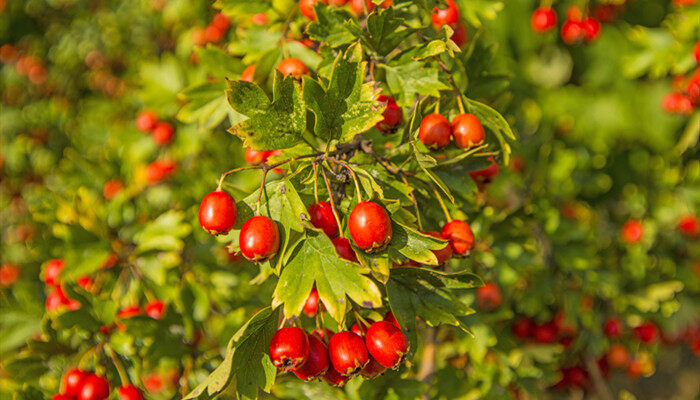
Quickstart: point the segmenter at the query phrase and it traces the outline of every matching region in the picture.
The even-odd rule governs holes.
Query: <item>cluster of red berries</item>
[[[432,113],[427,115],[422,119],[419,131],[419,138],[424,145],[431,149],[436,150],[446,147],[450,142],[452,137],[456,146],[462,149],[468,149],[480,145],[484,140],[485,135],[483,127],[479,119],[475,115],[468,113],[463,113],[458,115],[452,120],[452,124],[442,115],[438,113]]]
[[[673,91],[665,95],[661,101],[661,107],[666,113],[687,115],[693,112],[694,109],[700,107],[700,67],[687,78],[682,75],[678,75],[673,79],[672,84]],[[700,41],[698,41],[693,49],[693,54],[697,63],[700,64]]]
[[[193,30],[192,37],[193,43],[198,46],[203,46],[209,43],[217,43],[221,41],[231,26],[230,20],[222,13],[220,12],[215,14],[210,23],[204,28],[198,27]]]
[[[552,319],[542,324],[537,324],[531,317],[519,317],[511,327],[514,336],[522,340],[533,340],[537,343],[547,344],[557,342],[567,347],[572,343],[576,336],[577,330],[575,326],[568,324],[564,321],[566,315],[562,312],[558,312]]]
[[[64,259],[52,259],[47,262],[44,271],[44,281],[47,287],[50,290],[45,302],[46,310],[50,312],[65,308],[70,310],[74,310],[80,308],[80,303],[75,300],[68,298],[61,286],[60,275],[65,265]],[[80,278],[81,286],[86,287],[92,286],[90,277]]]
[[[561,37],[564,42],[569,45],[579,44],[584,42],[589,43],[597,39],[600,33],[601,29],[600,21],[595,17],[589,16],[584,16],[583,12],[576,6],[570,6],[566,13],[566,19],[562,25],[561,30]],[[557,25],[557,14],[552,8],[546,7],[540,7],[534,11],[531,17],[531,26],[534,31],[538,33],[543,33],[554,30]],[[610,13],[598,12],[607,18],[611,15]]]
[[[93,373],[76,368],[72,368],[64,375],[62,384],[63,388],[62,392],[53,396],[51,400],[106,400],[110,395],[110,388],[108,380],[106,378]],[[140,389],[133,385],[124,385],[118,388],[118,392],[120,400],[143,400],[143,395]]]
[[[408,341],[390,311],[384,321],[374,322],[368,319],[369,328],[364,322],[356,323],[351,330],[334,333],[329,330],[315,330],[308,334],[298,327],[287,327],[279,329],[274,335],[269,345],[269,355],[274,365],[282,372],[291,371],[302,380],[309,381],[320,378],[332,386],[343,387],[348,380],[358,375],[371,379],[383,373],[387,369],[398,369],[409,349]]]
[[[447,8],[443,8],[435,7],[431,16],[433,26],[436,30],[440,30],[443,26],[448,25],[452,28],[454,32],[451,40],[461,48],[467,41],[467,32],[459,17],[459,10],[456,4],[453,0],[447,0]]]
[[[153,140],[156,144],[163,146],[170,143],[175,133],[174,127],[169,123],[165,121],[159,121],[156,113],[151,110],[142,110],[137,117],[135,124],[138,130],[145,133],[150,133]]]
[[[14,45],[7,43],[0,47],[0,61],[5,65],[15,63],[15,69],[18,74],[28,77],[29,82],[35,85],[40,85],[45,83],[47,79],[47,71],[42,60],[38,57],[29,55],[20,56],[20,53]]]

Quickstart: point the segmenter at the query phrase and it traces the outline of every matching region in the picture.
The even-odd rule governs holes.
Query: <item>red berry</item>
[[[382,132],[387,132],[392,130],[401,123],[403,117],[402,113],[402,109],[397,105],[394,99],[390,96],[384,95],[380,95],[377,100],[382,103],[386,103],[386,107],[383,113],[383,120],[377,124],[377,128]]]
[[[146,178],[149,183],[154,184],[159,182],[165,179],[174,173],[176,169],[176,165],[173,161],[169,160],[156,160],[149,164],[146,169]]]
[[[556,12],[552,9],[548,7],[540,7],[534,11],[531,17],[531,26],[534,31],[538,33],[542,33],[550,30],[556,27],[557,21],[557,17]]]
[[[592,17],[588,17],[582,21],[582,25],[584,32],[586,41],[591,42],[595,40],[599,36],[601,28],[599,21]]]
[[[391,310],[387,311],[387,312],[384,317],[384,321],[385,321],[389,322],[393,324],[398,328],[400,328],[400,326],[393,313]]]
[[[282,371],[292,370],[302,365],[307,359],[310,353],[309,346],[309,338],[303,330],[297,327],[284,327],[275,332],[270,343],[269,352],[272,361],[275,366]]]
[[[137,129],[145,133],[152,131],[155,128],[158,118],[157,114],[153,111],[149,110],[144,110],[139,113],[136,120],[136,125]]]
[[[76,397],[80,394],[80,390],[84,381],[90,374],[77,368],[72,368],[66,372],[63,378],[63,392],[68,395]]]
[[[55,286],[60,285],[60,276],[61,272],[64,267],[65,263],[63,259],[52,259],[47,262],[44,272],[44,281],[46,285]]]
[[[441,265],[451,258],[452,254],[452,248],[448,242],[445,247],[441,249],[437,250],[431,250],[435,256],[437,260],[437,266]],[[440,233],[433,231],[427,231],[422,233],[436,238],[443,239]]]
[[[316,20],[316,16],[315,14],[314,7],[318,0],[299,0],[299,9],[302,15],[306,17],[311,20]],[[327,4],[327,0],[320,0],[325,4]]]
[[[468,36],[468,34],[465,27],[460,23],[458,23],[454,28],[454,32],[452,37],[451,38],[451,39],[457,46],[461,48],[466,43]]]
[[[664,111],[668,113],[677,114],[690,114],[693,110],[693,103],[691,99],[687,96],[681,93],[672,92],[667,94],[662,98],[661,102],[661,106]]]
[[[629,244],[637,243],[641,241],[643,237],[643,226],[640,220],[630,220],[624,224],[621,231],[622,239]]]
[[[634,359],[629,361],[627,368],[627,374],[630,379],[636,379],[641,375],[643,371],[643,367],[640,361]]]
[[[329,340],[329,338],[333,336],[334,332],[327,328],[322,330],[318,329],[314,329],[311,333],[311,335],[315,336],[324,341],[325,342]]]
[[[467,113],[458,115],[452,120],[451,131],[456,146],[463,149],[468,149],[472,147],[480,145],[484,140],[485,135],[483,127],[478,118],[472,114]]]
[[[583,14],[580,8],[576,5],[572,5],[568,7],[565,15],[567,20],[577,21],[581,21],[583,17]]]
[[[357,262],[358,260],[356,255],[348,239],[340,237],[336,237],[332,242],[334,246],[336,251],[340,257],[346,260],[353,262]]]
[[[354,333],[362,337],[364,337],[369,327],[369,325],[372,325],[375,321],[372,319],[368,318],[364,319],[366,320],[367,324],[363,323],[363,322],[358,320],[357,322],[352,325],[351,330]]]
[[[480,309],[485,310],[491,310],[496,308],[501,305],[502,300],[502,296],[500,290],[498,286],[491,282],[487,282],[482,286],[477,289],[476,295],[478,304]]]
[[[371,325],[367,332],[365,342],[366,340],[367,349],[374,359],[386,368],[395,368],[402,362],[405,355],[409,349],[409,344],[407,339],[403,332],[393,324],[387,321],[380,321]]]
[[[266,162],[271,155],[271,151],[262,151],[254,150],[251,148],[247,148],[244,155],[245,161],[250,165],[257,165]]]
[[[359,372],[366,379],[372,379],[382,374],[386,369],[386,368],[378,362],[375,358],[370,355],[368,364]]]
[[[441,232],[441,236],[445,239],[449,241],[451,247],[454,254],[463,255],[469,252],[474,247],[474,235],[468,223],[460,220],[452,220],[444,225]]]
[[[250,65],[241,73],[240,80],[244,81],[253,82],[256,67],[255,64],[251,64],[253,65]],[[246,157],[246,161],[248,161],[247,159]]]
[[[434,27],[438,29],[444,25],[451,25],[456,24],[459,20],[459,11],[457,6],[454,0],[446,0],[447,4],[447,8],[443,8],[435,7],[431,16]]]
[[[343,387],[351,377],[347,376],[343,376],[330,364],[326,372],[322,377],[325,382],[332,386],[337,387]]]
[[[309,206],[308,210],[311,223],[317,228],[322,230],[329,238],[333,238],[338,235],[339,229],[331,207],[330,203],[325,201],[320,201]]]
[[[161,319],[165,309],[165,305],[162,301],[158,300],[154,300],[146,304],[144,308],[145,313],[150,317],[157,320]]]
[[[266,25],[269,21],[267,14],[263,13],[255,13],[251,18],[251,20],[254,24],[259,25]]]
[[[615,317],[609,317],[606,321],[603,327],[603,331],[608,338],[614,339],[620,337],[622,334],[623,326],[622,322],[619,318]]]
[[[235,200],[231,195],[224,191],[220,190],[216,190],[206,195],[200,204],[199,213],[199,222],[201,227],[210,234],[215,235],[226,234],[232,229],[236,221],[237,211]]]
[[[695,59],[698,64],[700,64],[700,41],[698,41],[693,48],[693,54]]]
[[[588,381],[588,373],[583,368],[579,366],[575,366],[570,368],[566,370],[565,377],[566,381],[573,387],[581,387],[585,386]]]
[[[166,145],[171,141],[173,136],[175,132],[173,127],[170,123],[166,122],[157,123],[152,132],[152,137],[155,143],[159,145]]]
[[[349,217],[348,228],[351,236],[357,246],[369,252],[380,251],[384,249],[392,239],[392,231],[391,220],[388,214],[383,207],[376,203],[371,201],[364,201],[357,204],[353,209]]]
[[[555,325],[551,322],[545,324],[536,326],[534,329],[533,334],[535,340],[540,343],[552,343],[556,340],[558,333]]]
[[[222,40],[225,34],[225,31],[214,25],[209,24],[205,29],[205,36],[207,41],[212,43],[216,43]]]
[[[103,377],[98,376],[94,374],[91,374],[85,378],[78,396],[78,400],[104,400],[108,398],[110,393],[109,384],[107,380]]]
[[[286,76],[290,75],[293,77],[298,78],[309,73],[309,69],[307,67],[302,61],[298,59],[293,57],[289,57],[282,60],[279,64],[277,68],[279,72]]]
[[[349,376],[353,376],[359,373],[364,366],[369,362],[369,357],[366,345],[362,338],[353,332],[349,331],[343,331],[332,336],[329,343],[329,357],[334,368],[342,375]]]
[[[16,264],[10,263],[4,263],[0,268],[0,287],[6,287],[12,285],[18,278],[20,274],[20,270]]]
[[[80,304],[73,300],[68,298],[60,286],[55,286],[51,292],[47,296],[45,305],[48,312],[52,312],[64,307],[72,310],[80,308]]]
[[[433,113],[425,116],[422,121],[419,130],[419,138],[426,147],[437,150],[448,145],[451,137],[451,128],[447,119],[443,116],[437,113]]]
[[[579,43],[586,37],[586,30],[582,22],[577,20],[572,20],[568,19],[570,20],[565,21],[561,29],[561,35],[562,39],[566,44],[571,45]]]
[[[318,310],[319,300],[319,295],[317,290],[315,286],[314,286],[311,291],[307,298],[303,308],[303,312],[309,317],[313,317],[317,314]]]
[[[615,368],[622,368],[626,367],[629,362],[629,354],[626,347],[621,344],[614,344],[610,346],[610,347],[606,355],[606,359],[610,367]]]
[[[242,254],[249,260],[262,262],[275,256],[279,248],[279,233],[277,225],[274,221],[267,217],[263,216],[254,216],[244,223],[241,229],[239,237],[239,244]]]
[[[677,225],[679,230],[685,235],[689,237],[696,237],[700,235],[700,223],[698,219],[695,215],[690,214],[686,214],[681,217],[678,221]]]
[[[328,4],[335,6],[341,6],[345,5],[348,1],[349,0],[328,0]]]
[[[512,329],[513,334],[517,337],[521,339],[526,339],[532,337],[535,329],[535,324],[532,319],[525,317],[521,317],[513,324]]]
[[[51,397],[52,400],[75,400],[75,397],[67,394],[56,394]]]
[[[491,156],[489,159],[493,162],[489,166],[483,169],[471,171],[469,172],[469,176],[476,182],[478,186],[483,187],[489,184],[495,180],[498,175],[499,171],[498,163],[497,165]]]
[[[231,25],[230,21],[222,12],[218,12],[220,13],[215,14],[210,24],[220,29],[221,31],[225,31],[229,29]]]
[[[117,179],[107,180],[103,186],[103,195],[105,199],[110,200],[117,196],[119,192],[123,189],[123,183]]]
[[[310,381],[326,373],[329,367],[329,356],[326,346],[321,339],[312,335],[308,337],[309,346],[308,356],[303,364],[294,370],[294,374],[301,379],[306,381]]]
[[[639,341],[646,344],[650,344],[656,341],[658,337],[658,329],[652,322],[646,322],[634,328],[634,332],[635,336],[639,339]]]
[[[84,290],[89,291],[91,290],[94,283],[93,279],[89,276],[85,276],[78,278],[76,282],[77,282],[79,286],[81,286]]]
[[[595,7],[594,12],[595,17],[600,21],[604,23],[612,22],[617,18],[620,11],[623,5],[611,4],[600,4]]]
[[[122,319],[127,319],[141,314],[141,310],[140,306],[136,305],[131,305],[123,308],[118,312],[117,317],[121,318]]]
[[[142,393],[140,389],[133,385],[128,385],[124,386],[118,387],[118,391],[120,400],[143,400],[144,398]]]

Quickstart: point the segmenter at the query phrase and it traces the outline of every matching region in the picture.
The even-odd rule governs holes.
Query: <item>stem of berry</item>
[[[333,214],[339,229],[339,236],[344,239],[344,235],[340,220],[339,215],[336,208],[333,193],[328,179],[322,164],[320,167],[322,176],[324,180],[328,193],[330,203]],[[313,162],[314,169],[318,168],[316,167],[316,161]],[[318,203],[318,198],[317,201]]]
[[[314,181],[314,194],[315,202],[319,204],[318,189],[318,175],[316,162],[312,162],[312,166],[314,175],[313,177]]]
[[[465,113],[465,110],[462,98],[461,92],[457,86],[455,82],[451,72],[448,67],[441,60],[439,63],[440,66],[447,75],[451,85],[456,95],[460,112],[461,114]]]
[[[433,184],[429,182],[427,182],[431,189],[434,193],[438,201],[440,206],[444,213],[448,222],[452,221],[452,219],[446,206],[440,194]]]
[[[265,166],[263,169],[263,174],[259,191],[258,197],[256,201],[256,215],[261,215],[260,213],[260,209],[261,197],[263,192],[265,188],[266,178],[269,171],[270,167]]]
[[[110,346],[105,346],[105,350],[110,357],[114,365],[117,370],[122,386],[126,386],[130,384],[130,379],[129,381],[128,375],[122,363],[119,359],[116,354]]]

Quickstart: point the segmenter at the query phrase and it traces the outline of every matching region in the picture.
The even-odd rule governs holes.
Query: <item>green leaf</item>
[[[284,314],[288,319],[298,316],[315,282],[321,300],[329,313],[336,321],[341,322],[345,317],[348,297],[361,306],[367,308],[375,308],[381,306],[381,294],[375,283],[363,274],[368,273],[366,269],[355,263],[344,260],[338,256],[332,243],[327,236],[317,230],[308,230],[306,239],[298,246],[283,269],[273,295],[273,306],[283,304]]]
[[[153,221],[148,224],[139,232],[134,237],[134,241],[137,245],[136,252],[138,254],[153,250],[166,251],[180,251],[184,246],[183,238],[191,232],[191,226],[184,222],[184,212],[171,210],[166,212]]]
[[[507,165],[510,159],[511,149],[507,140],[515,140],[516,137],[510,126],[502,115],[492,108],[484,104],[467,98],[466,105],[468,110],[479,118],[480,122],[487,128],[494,133],[500,144],[504,162]]]
[[[377,106],[376,99],[378,92],[374,90],[371,83],[363,84],[365,64],[362,60],[362,51],[360,45],[353,45],[343,54],[339,54],[335,60],[327,89],[321,83],[304,76],[303,96],[304,100],[315,116],[314,130],[317,137],[327,141],[335,139],[345,142],[351,140],[355,135],[370,129],[383,119],[382,115],[383,109]]]
[[[396,267],[391,270],[391,275],[386,287],[388,300],[392,311],[401,327],[406,333],[412,346],[411,351],[414,351],[417,340],[415,317],[418,316],[431,326],[446,324],[458,326],[466,330],[459,318],[473,313],[474,311],[457,298],[449,287],[457,284],[462,288],[473,287],[481,285],[481,280],[473,274],[465,273],[448,274],[424,268],[406,267]]]
[[[435,174],[430,170],[438,165],[437,164],[436,160],[432,157],[426,154],[420,152],[417,146],[413,143],[411,143],[414,151],[414,157],[423,171],[448,197],[451,202],[454,203],[454,198],[449,189],[441,179]]]
[[[69,254],[66,258],[66,265],[70,265],[70,268],[64,268],[61,272],[61,280],[70,281],[74,281],[81,277],[88,275],[100,270],[105,260],[112,251],[107,250],[107,246],[93,245],[97,248],[88,248],[81,252],[78,251],[69,253]]]
[[[404,256],[410,259],[418,262],[422,264],[437,265],[437,259],[435,255],[431,250],[438,250],[444,248],[447,243],[446,241],[424,234],[412,228],[400,224],[392,220],[392,227],[393,233],[390,245],[390,249],[397,251]]]
[[[306,128],[306,109],[298,86],[292,77],[284,77],[276,70],[272,102],[260,87],[250,82],[228,80],[229,89],[227,95],[229,103],[234,110],[248,118],[229,129],[234,134],[240,136],[244,141],[244,146],[259,150],[270,150],[290,148],[303,141],[302,137]]]
[[[209,44],[205,47],[196,47],[195,50],[200,64],[207,73],[223,81],[224,78],[240,74],[245,67],[239,59],[235,58],[219,47]]]
[[[186,123],[197,123],[199,128],[204,129],[210,129],[220,124],[226,117],[229,113],[233,114],[233,120],[238,119],[235,123],[239,122],[245,118],[230,108],[227,103],[225,92],[226,88],[226,84],[222,82],[205,82],[188,87],[180,94],[188,103],[181,108],[176,116],[179,121]]]
[[[395,16],[393,8],[387,8],[371,13],[367,19],[366,26],[366,31],[355,24],[346,25],[356,36],[360,37],[363,43],[381,56],[385,56],[391,52],[409,36],[418,30],[411,28],[405,28],[401,29],[404,20]]]
[[[415,61],[410,61],[406,63],[398,65],[385,65],[387,82],[392,93],[397,94],[402,104],[408,103],[412,102],[415,94],[438,97],[440,90],[449,89],[449,86],[439,80],[439,70],[435,67],[427,67],[424,63]]]
[[[219,366],[206,379],[183,399],[206,399],[214,397],[223,392],[232,382],[235,386],[235,393],[242,399],[257,399],[259,389],[269,391],[276,377],[276,369],[270,360],[268,354],[270,341],[278,327],[279,319],[279,310],[267,307],[256,314],[233,336],[228,345],[225,357]]]
[[[93,332],[98,330],[101,325],[89,312],[82,308],[77,310],[70,310],[62,313],[56,317],[55,322],[56,326],[62,329],[68,330],[74,327],[77,327],[87,332]]]
[[[306,31],[310,38],[317,41],[325,43],[334,48],[350,43],[357,38],[348,28],[346,24],[353,25],[357,25],[352,16],[345,10],[327,6],[321,2],[317,2],[315,8],[317,20],[308,25]]]

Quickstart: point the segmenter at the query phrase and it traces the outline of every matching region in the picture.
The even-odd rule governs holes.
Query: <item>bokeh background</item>
[[[500,168],[496,181],[476,192],[475,186],[453,182],[456,190],[474,191],[479,216],[473,226],[478,240],[471,268],[492,285],[464,296],[479,311],[472,316],[473,336],[449,328],[427,329],[412,368],[369,382],[353,382],[343,391],[302,383],[289,377],[279,378],[269,398],[403,399],[408,398],[463,399],[552,398],[695,399],[700,391],[700,297],[700,228],[697,217],[700,202],[699,111],[688,99],[699,76],[700,6],[693,0],[553,1],[558,23],[548,32],[533,31],[531,15],[541,4],[528,0],[458,0],[469,38],[466,45],[487,73],[471,76],[467,96],[484,100],[503,113],[519,137],[510,166]],[[226,132],[232,117],[224,96],[224,77],[235,78],[272,43],[267,26],[279,28],[294,1],[120,0],[0,0],[0,169],[0,398],[28,398],[57,391],[61,374],[85,355],[85,349],[100,341],[96,328],[120,320],[115,314],[133,305],[155,305],[157,323],[136,318],[108,339],[152,398],[179,398],[215,368],[230,337],[254,311],[268,305],[274,282],[255,284],[258,268],[235,255],[197,226],[197,209],[202,197],[214,187],[221,172],[245,164],[242,141]],[[563,41],[561,29],[567,19],[576,18],[573,6],[601,23],[599,34],[574,44]],[[61,278],[74,283],[61,295],[44,282],[51,259],[62,259],[67,267]],[[237,174],[226,188],[237,198],[254,190],[261,179],[257,171]],[[138,130],[136,120],[143,110],[154,111],[168,145]],[[614,344],[628,351],[627,364],[612,369],[607,359]],[[555,328],[553,339],[517,330],[518,321],[529,321],[535,330]],[[64,312],[71,300],[90,305],[91,315]],[[298,43],[289,47],[303,60],[314,63],[314,53]],[[610,318],[619,321],[622,334],[612,336],[604,329]],[[639,326],[653,325],[654,340],[640,340]],[[421,366],[430,359],[434,365],[427,373]],[[298,30],[307,22],[299,17]]]

